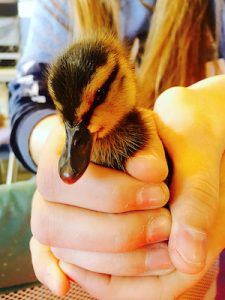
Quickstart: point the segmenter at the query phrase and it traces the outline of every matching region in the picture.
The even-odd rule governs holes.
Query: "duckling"
[[[87,36],[78,41],[73,44],[50,65],[48,72],[48,89],[55,105],[60,114],[65,125],[66,135],[66,144],[59,160],[59,173],[61,178],[64,182],[69,184],[73,183],[79,179],[85,171],[90,161],[103,166],[125,171],[125,166],[127,159],[134,155],[137,151],[145,147],[150,137],[148,122],[144,113],[141,109],[137,108],[137,85],[134,68],[128,57],[128,52],[119,40],[112,34],[98,33]]]

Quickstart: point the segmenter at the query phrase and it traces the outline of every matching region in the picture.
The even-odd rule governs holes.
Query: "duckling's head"
[[[108,135],[111,130],[115,128],[123,117],[133,110],[136,102],[136,84],[134,72],[126,52],[117,39],[110,35],[102,34],[98,34],[83,39],[75,43],[66,51],[50,66],[48,74],[48,86],[50,94],[58,111],[59,111],[64,121],[67,135],[66,144],[65,148],[59,162],[59,169],[61,178],[68,183],[73,183],[81,176],[86,169],[90,160],[91,150],[95,139],[100,139]]]

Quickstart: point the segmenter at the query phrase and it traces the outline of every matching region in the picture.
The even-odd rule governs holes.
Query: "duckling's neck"
[[[126,160],[135,154],[136,152],[144,147],[149,139],[149,135],[148,130],[140,112],[135,109],[126,115],[125,115],[118,124],[117,127],[110,131],[110,133],[106,136],[102,138],[98,138],[94,144],[91,157],[91,161],[97,164],[125,171],[125,166]]]

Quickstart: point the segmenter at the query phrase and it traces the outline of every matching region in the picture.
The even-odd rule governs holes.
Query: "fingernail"
[[[168,240],[170,232],[171,226],[171,221],[169,217],[164,215],[160,215],[151,220],[148,226],[147,233],[147,239],[149,243],[163,241]]]
[[[144,186],[138,191],[137,196],[137,200],[138,206],[148,208],[156,208],[161,207],[165,204],[166,198],[166,193],[162,187],[158,185],[150,185],[152,186],[147,185],[149,186]]]
[[[145,264],[146,264],[147,269],[153,271],[153,270],[158,271],[167,269],[171,269],[173,265],[172,264],[169,254],[167,245],[162,243],[160,244],[156,244],[149,246],[146,256]]]
[[[181,257],[184,261],[186,263],[191,266],[200,267],[204,266],[205,261],[206,257],[207,237],[206,233],[203,232],[191,227],[185,227],[181,229],[180,229],[176,236],[175,245],[176,250]]]

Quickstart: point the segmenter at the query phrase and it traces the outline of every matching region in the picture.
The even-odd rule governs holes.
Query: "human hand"
[[[197,274],[186,274],[176,270],[169,274],[162,276],[134,277],[130,277],[112,276],[104,274],[95,273],[61,261],[59,264],[61,268],[69,277],[80,285],[94,297],[98,299],[117,300],[137,300],[141,299],[145,300],[150,299],[159,300],[171,300],[176,299],[193,286],[201,279],[224,246],[225,236],[224,225],[225,227],[225,154],[221,160],[220,177],[220,189],[218,213],[216,220],[208,235],[209,247],[205,265],[201,272]],[[43,260],[47,255],[42,254]],[[59,280],[55,282],[60,282]]]
[[[224,173],[219,174],[221,159],[225,149],[225,91],[223,87],[225,86],[225,76],[217,76],[199,82],[187,88],[183,88],[179,87],[170,89],[161,95],[158,99],[155,106],[155,110],[157,114],[156,121],[158,126],[159,134],[163,141],[173,162],[173,177],[171,189],[170,207],[173,221],[169,243],[169,247],[171,258],[177,269],[183,272],[193,273],[199,272],[204,267],[207,256],[207,247],[209,244],[210,233],[216,220],[223,215],[219,210],[219,178],[225,175]],[[212,246],[221,250],[225,245],[225,241],[215,237],[216,243]],[[221,233],[218,227],[218,231],[214,230],[214,236]]]
[[[56,256],[65,261],[74,263],[90,271],[126,276],[157,274],[173,269],[168,253],[167,245],[160,242],[168,239],[169,235],[171,222],[169,212],[164,207],[169,197],[168,187],[162,182],[167,174],[167,167],[162,146],[155,129],[153,131],[150,146],[128,162],[127,170],[134,178],[121,172],[104,168],[96,165],[91,164],[80,180],[75,185],[65,185],[58,176],[58,161],[65,139],[63,127],[58,126],[51,137],[41,155],[37,177],[38,189],[34,196],[31,223],[34,236],[31,242],[31,250],[34,269],[38,279],[45,284],[54,292],[59,295],[64,294],[69,288],[68,280],[59,267]]]
[[[169,90],[161,96],[155,110],[160,118],[157,119],[159,132],[168,150],[173,162],[174,168],[171,190],[171,209],[173,221],[170,242],[170,251],[173,262],[178,269],[167,275],[155,277],[134,278],[114,276],[109,276],[88,271],[73,265],[60,262],[61,269],[71,278],[76,281],[92,295],[99,299],[164,299],[168,300],[177,298],[201,279],[220,252],[225,246],[225,164],[224,145],[224,96],[221,87],[225,84],[224,77],[211,78],[206,81],[201,82],[189,88],[177,88]],[[199,232],[200,238],[195,239]],[[191,228],[195,234],[191,234]],[[187,274],[183,272],[192,273],[197,274]]]

